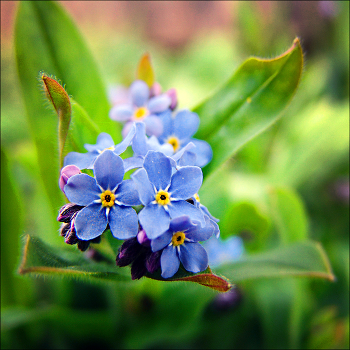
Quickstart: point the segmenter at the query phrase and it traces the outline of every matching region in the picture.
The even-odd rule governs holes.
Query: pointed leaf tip
[[[63,87],[54,79],[50,77],[43,73],[41,73],[41,78],[46,96],[53,106],[59,118],[59,148],[60,166],[62,167],[63,163],[64,153],[64,148],[66,141],[68,133],[70,123],[71,119],[72,109],[70,99],[67,93]]]
[[[151,59],[150,55],[147,51],[141,58],[138,65],[136,76],[137,79],[145,81],[150,88],[154,83],[155,81],[155,76],[153,68],[151,63]]]

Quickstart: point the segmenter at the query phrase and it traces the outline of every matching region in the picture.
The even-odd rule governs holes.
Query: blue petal
[[[174,119],[174,128],[173,132],[180,140],[184,140],[188,139],[193,135],[194,135],[198,128],[200,120],[197,114],[188,110],[182,110],[177,113]]]
[[[168,211],[171,218],[173,219],[177,217],[185,215],[189,216],[192,221],[199,221],[203,227],[204,225],[205,227],[205,220],[202,211],[191,204],[185,201],[181,200],[182,201],[172,201],[170,205],[168,205]]]
[[[206,250],[198,243],[186,242],[180,246],[180,250],[179,257],[181,262],[186,270],[190,272],[197,273],[205,270],[208,266],[208,256]]]
[[[64,191],[69,201],[75,203],[79,205],[87,206],[95,200],[100,199],[101,190],[97,185],[95,179],[90,176],[86,174],[78,174],[69,178],[67,183],[64,188]]]
[[[178,166],[193,166],[197,165],[196,158],[196,154],[195,154],[191,151],[186,151],[177,162]]]
[[[97,183],[105,190],[109,189],[110,190],[114,190],[116,186],[122,182],[124,174],[124,168],[123,161],[120,157],[110,150],[106,150],[99,156],[97,158],[94,165],[94,172]]]
[[[210,220],[208,216],[205,215],[205,226],[201,228],[201,225],[197,225],[190,228],[186,231],[186,238],[196,242],[200,241],[204,241],[207,240],[214,234],[215,230],[214,224],[218,225],[211,220]]]
[[[158,140],[157,137],[153,136],[152,136],[148,139],[147,144],[148,150],[159,151],[163,153],[167,156],[172,156],[174,152],[173,149],[172,145],[171,145],[168,143],[163,144],[161,145]]]
[[[125,173],[132,169],[139,168],[140,168],[143,166],[144,158],[141,156],[136,156],[138,157],[133,157],[127,158],[123,160],[124,163]]]
[[[162,235],[155,239],[151,240],[151,247],[153,252],[155,252],[162,249],[168,245],[169,245],[172,239],[173,233],[173,231],[171,230],[167,230],[167,231],[162,234]]]
[[[110,229],[113,236],[118,239],[126,239],[131,238],[136,236],[138,232],[138,218],[137,214],[133,208],[115,205],[111,207],[110,212],[108,218]]]
[[[99,236],[103,233],[106,228],[107,224],[106,211],[100,203],[93,203],[81,210],[77,215],[75,220],[75,224],[76,234],[79,239],[84,240],[90,240],[95,238]]]
[[[180,261],[177,255],[176,248],[172,246],[167,246],[163,251],[161,257],[161,269],[162,271],[161,276],[164,278],[169,278],[173,276],[178,270],[180,265]]]
[[[93,166],[95,160],[99,154],[97,151],[93,151],[95,152],[80,153],[76,152],[72,152],[68,153],[64,159],[64,166],[71,165],[75,165],[80,169],[91,169]]]
[[[147,146],[146,127],[144,123],[142,122],[137,122],[136,125],[136,133],[133,139],[132,144],[132,148],[135,154],[136,155],[140,155],[145,156],[147,152]]]
[[[153,136],[157,136],[157,137],[163,133],[163,124],[159,117],[158,117],[154,115],[148,115],[144,120],[144,122],[146,126],[146,134],[150,136],[155,135]]]
[[[185,152],[190,150],[196,146],[191,142],[190,142],[183,147],[177,152],[172,156],[173,159],[177,161],[182,157]]]
[[[194,139],[191,139],[191,143],[192,142],[197,146],[190,151],[196,154],[196,165],[200,167],[203,167],[210,162],[213,156],[213,153],[211,147],[206,141]]]
[[[188,166],[180,168],[172,177],[171,184],[169,191],[171,194],[171,198],[182,199],[186,200],[191,197],[196,193],[197,193],[200,188],[202,184],[203,178],[202,170],[199,167]]]
[[[121,122],[125,122],[129,120],[130,120],[133,115],[133,111],[132,106],[128,105],[117,105],[113,107],[112,108],[109,113],[109,117],[113,120]]]
[[[184,231],[187,230],[192,227],[195,226],[187,215],[184,215],[171,220],[170,225],[170,229],[174,232]]]
[[[131,175],[132,180],[135,182],[139,195],[139,197],[143,205],[148,205],[151,201],[155,200],[155,191],[148,178],[146,170],[142,168],[138,170]]]
[[[158,115],[163,125],[163,132],[158,138],[161,143],[164,143],[169,136],[173,134],[173,120],[172,115],[170,111],[166,111]]]
[[[148,152],[145,158],[144,164],[144,168],[146,169],[148,176],[150,182],[156,187],[157,191],[166,189],[170,183],[172,169],[170,161],[163,153],[159,152],[152,151],[148,151]]]
[[[116,200],[122,204],[128,206],[132,206],[141,205],[141,201],[140,201],[138,192],[134,181],[130,179],[126,180],[124,180],[118,187],[116,193]]]
[[[129,132],[122,142],[115,146],[114,153],[118,155],[119,155],[125,151],[126,149],[131,143],[134,137],[136,132],[136,128],[134,122]]]
[[[150,204],[142,209],[139,214],[139,220],[142,227],[145,231],[149,239],[154,239],[158,237],[162,234],[169,229],[170,219],[168,214],[163,207],[157,204]]]
[[[84,146],[89,152],[96,151],[101,151],[107,148],[114,146],[114,142],[112,138],[109,134],[105,133],[100,133],[98,136],[96,145],[86,144]]]
[[[150,99],[148,103],[148,108],[151,113],[159,113],[163,112],[167,109],[168,109],[171,103],[171,101],[170,97],[165,94],[164,94],[157,96]]]
[[[139,80],[135,80],[130,87],[130,91],[132,100],[134,105],[138,107],[145,106],[146,103],[149,98],[149,89],[147,85],[144,81]]]

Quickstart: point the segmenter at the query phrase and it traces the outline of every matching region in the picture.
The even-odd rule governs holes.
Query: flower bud
[[[151,242],[148,238],[145,231],[143,230],[139,231],[139,232],[137,236],[137,239],[139,243],[140,244],[146,247],[150,247]]]
[[[77,166],[73,165],[68,165],[64,167],[61,170],[59,182],[60,189],[64,192],[64,187],[67,183],[69,178],[73,176],[73,175],[80,174],[81,172],[79,168]]]
[[[165,93],[170,97],[171,101],[170,108],[171,110],[175,110],[175,109],[177,106],[178,102],[177,98],[177,94],[176,89],[172,88],[170,89]]]

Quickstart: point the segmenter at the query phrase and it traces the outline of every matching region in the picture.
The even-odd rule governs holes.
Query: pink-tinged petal
[[[77,166],[73,165],[67,165],[61,169],[59,183],[60,188],[64,193],[64,187],[67,183],[69,178],[73,176],[81,173],[80,169]]]

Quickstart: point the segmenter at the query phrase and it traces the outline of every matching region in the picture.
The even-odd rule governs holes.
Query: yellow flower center
[[[137,120],[141,120],[145,118],[148,114],[148,109],[145,107],[139,107],[139,109],[138,107],[134,113],[134,118]]]
[[[112,207],[114,205],[115,201],[115,195],[109,190],[107,190],[103,192],[100,197],[102,202],[102,205],[105,207]]]
[[[177,232],[173,235],[172,240],[173,247],[174,245],[175,247],[180,245],[184,243],[186,237],[185,236],[184,232]]]
[[[179,139],[177,137],[173,136],[167,139],[167,143],[169,143],[173,148],[175,153],[177,151],[180,145]]]
[[[170,196],[168,192],[160,190],[156,195],[156,202],[160,205],[164,205],[162,206],[169,204],[170,200]]]
[[[198,194],[196,193],[195,192],[194,197],[199,203],[200,201],[200,199]]]

